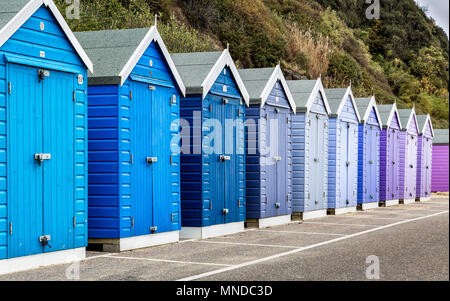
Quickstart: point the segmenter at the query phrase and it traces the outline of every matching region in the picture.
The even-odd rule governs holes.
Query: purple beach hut
[[[431,183],[432,161],[432,149],[434,134],[431,119],[429,114],[425,115],[418,115],[417,119],[419,127],[418,146],[417,153],[417,166],[416,201],[426,201],[430,199],[431,193]]]

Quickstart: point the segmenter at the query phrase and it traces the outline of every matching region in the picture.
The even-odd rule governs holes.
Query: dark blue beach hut
[[[267,227],[291,222],[292,204],[292,154],[291,121],[292,117],[295,113],[296,106],[280,67],[276,66],[275,68],[241,69],[239,73],[250,95],[250,106],[246,110],[246,208],[247,226]]]
[[[331,110],[329,126],[328,180],[328,214],[340,214],[357,211],[358,165],[358,125],[360,121],[360,116],[350,87],[346,88],[330,89],[325,89]]]
[[[379,177],[380,165],[379,161],[380,141],[380,134],[382,126],[374,95],[370,98],[356,98],[355,101],[361,118],[359,126],[358,143],[358,189],[357,193],[358,205],[358,209],[363,210],[379,207]]]
[[[328,116],[330,109],[321,80],[320,78],[316,80],[299,80],[287,81],[289,89],[293,96],[295,103],[295,115],[292,115],[291,135],[292,143],[292,215],[293,219],[303,219],[305,220],[325,216],[327,212],[328,158]]]
[[[62,263],[84,259],[87,241],[87,69],[92,70],[92,63],[64,20],[58,9],[51,0],[0,0],[0,274],[34,268],[43,265]]]
[[[179,133],[179,101],[185,90],[184,85],[157,29],[154,25],[150,28],[85,32],[76,34],[97,68],[95,73],[89,76],[89,243],[101,245],[104,251],[122,251],[178,241],[180,226],[180,160],[176,144],[172,146],[172,141]]]
[[[171,55],[186,87],[187,96],[182,98],[180,103],[182,123],[181,146],[181,163],[182,237],[204,238],[229,234],[244,230],[245,210],[246,205],[245,196],[245,137],[244,133],[245,105],[248,105],[249,96],[227,48],[221,52],[187,53]]]

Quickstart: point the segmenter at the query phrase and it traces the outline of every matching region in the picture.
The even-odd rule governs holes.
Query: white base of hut
[[[354,207],[350,207],[336,208],[328,209],[328,214],[331,215],[340,215],[348,213],[352,213],[357,211],[357,207],[356,206]]]
[[[251,227],[264,228],[271,227],[288,224],[291,222],[291,216],[290,214],[288,215],[284,215],[271,217],[255,219],[248,219],[246,223],[247,223],[247,227]]]
[[[415,199],[403,199],[405,200],[400,200],[400,203],[403,204],[410,204],[415,203]]]
[[[309,220],[324,217],[327,215],[327,210],[325,209],[321,210],[319,210],[309,211],[301,213],[301,219],[304,220]]]
[[[419,197],[421,198],[416,198],[416,201],[419,202],[426,202],[431,200],[431,197]]]
[[[160,233],[137,236],[125,238],[115,239],[89,239],[89,244],[96,245],[103,245],[103,252],[119,252],[138,249],[173,243],[178,242],[180,237],[180,231],[171,231],[169,232],[164,232]]]
[[[399,200],[398,199],[396,200],[390,200],[382,202],[382,206],[384,205],[386,207],[395,206],[400,204]]]
[[[379,203],[377,202],[369,202],[371,203],[366,203],[358,204],[358,209],[362,210],[363,211],[371,209],[374,209],[379,207]]]
[[[205,239],[209,238],[214,237],[229,235],[237,233],[244,231],[244,222],[234,222],[236,223],[221,224],[204,227],[182,227],[180,234],[180,238],[201,239]]]
[[[18,272],[37,268],[45,266],[60,264],[65,264],[80,261],[86,258],[86,249],[84,248],[80,248],[58,251],[45,253],[14,258],[2,260],[0,260],[0,275]]]

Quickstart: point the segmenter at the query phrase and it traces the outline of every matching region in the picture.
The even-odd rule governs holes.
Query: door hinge
[[[8,84],[8,92],[11,96],[12,90],[12,85],[10,81]]]
[[[130,154],[130,161],[132,165],[134,161],[134,157],[133,154]]]
[[[212,201],[210,201],[209,208],[209,210],[212,210]]]
[[[289,196],[287,194],[286,196],[286,202],[290,201],[289,200]]]
[[[311,126],[311,120],[309,120],[308,123],[309,126]]]
[[[75,229],[76,225],[76,217],[73,217],[73,226]]]
[[[132,89],[131,91],[130,89],[129,94],[130,102],[132,99]]]
[[[171,213],[171,221],[173,224],[174,220],[174,215],[175,214]]]
[[[131,217],[131,228],[134,228],[134,217]]]
[[[327,123],[325,121],[324,126],[325,130],[327,127]]]
[[[238,201],[238,207],[241,207],[241,202],[239,198]]]
[[[76,91],[73,91],[73,102],[77,101],[76,100]]]
[[[172,166],[173,161],[172,156],[170,156],[170,163]]]
[[[289,124],[289,117],[286,117],[286,123]]]
[[[209,107],[209,112],[212,112],[212,104],[210,104]]]
[[[268,204],[268,197],[266,195],[265,199],[265,203]]]
[[[9,224],[9,234],[12,235],[13,231],[13,225],[11,221]]]
[[[266,112],[265,118],[267,122],[268,120],[268,114]]]
[[[238,107],[237,113],[238,113],[237,115],[239,118],[240,114],[240,109]]]

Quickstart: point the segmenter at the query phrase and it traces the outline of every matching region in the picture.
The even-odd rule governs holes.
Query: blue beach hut
[[[89,244],[100,245],[104,251],[122,251],[179,241],[180,224],[180,165],[179,155],[172,141],[178,135],[179,103],[180,96],[185,93],[184,85],[157,29],[154,25],[150,28],[85,32],[75,34],[97,66],[95,74],[89,74],[88,102],[89,106]]]
[[[330,89],[325,89],[331,110],[329,125],[329,139],[328,170],[328,214],[341,214],[356,211],[357,205],[358,171],[358,125],[360,121],[360,116],[350,87],[346,88]]]
[[[239,73],[250,95],[250,105],[246,110],[246,208],[247,226],[268,227],[291,222],[292,204],[292,154],[291,121],[292,117],[295,113],[296,106],[280,67],[276,66],[275,68],[241,69]]]
[[[358,189],[357,193],[358,205],[358,209],[363,210],[379,207],[379,187],[380,179],[379,175],[380,169],[380,136],[382,125],[374,95],[370,98],[356,98],[355,101],[361,118],[359,126],[358,143]]]
[[[228,50],[220,52],[211,52],[172,54],[173,60],[186,86],[187,96],[182,98],[180,103],[182,123],[181,144],[181,201],[182,237],[203,238],[230,234],[244,230],[245,210],[246,205],[245,196],[245,140],[244,133],[245,107],[249,101],[249,95],[244,85]]]
[[[316,80],[299,80],[287,81],[289,89],[293,96],[295,103],[295,115],[292,115],[291,128],[292,150],[292,218],[305,220],[327,215],[327,194],[326,196],[328,181],[328,116],[330,109],[326,95],[320,78]]]
[[[64,20],[58,9],[51,0],[0,0],[0,274],[39,267],[43,265],[63,263],[84,259],[87,241],[87,70],[92,71],[92,63]]]

